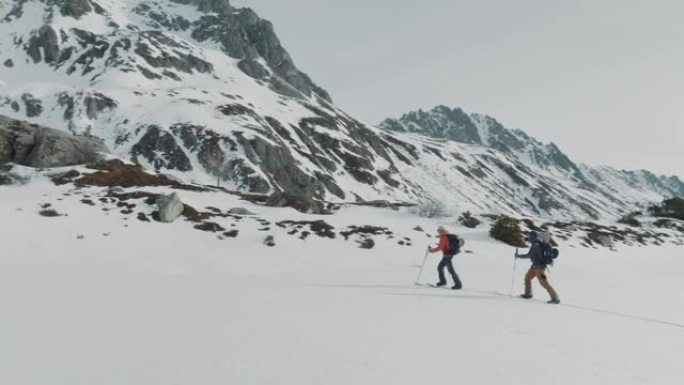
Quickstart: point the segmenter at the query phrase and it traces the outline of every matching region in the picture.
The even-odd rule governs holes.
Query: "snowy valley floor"
[[[0,383],[10,385],[296,384],[682,384],[684,373],[680,358],[684,355],[684,255],[681,246],[622,247],[616,252],[562,244],[562,255],[549,277],[564,301],[561,306],[512,299],[489,292],[509,293],[514,249],[488,239],[485,228],[471,230],[455,227],[468,242],[455,264],[467,290],[457,292],[413,285],[427,243],[435,240],[413,230],[417,224],[432,232],[438,223],[399,212],[369,208],[346,208],[334,216],[321,217],[336,228],[363,224],[383,225],[413,240],[410,248],[376,236],[376,248],[364,251],[351,241],[324,239],[312,234],[305,242],[274,225],[269,232],[257,231],[264,224],[246,219],[239,223],[239,237],[219,240],[216,234],[196,230],[182,218],[170,225],[146,222],[79,202],[93,188],[75,192],[72,186],[56,187],[47,182],[35,182],[29,187],[0,187],[0,304]],[[311,218],[288,209],[265,209],[223,194],[180,192],[182,199],[195,207],[214,206],[223,210],[243,205],[269,221]],[[423,275],[424,281],[435,282],[438,256],[431,255]],[[43,202],[68,216],[46,218],[37,214]],[[527,264],[521,261],[517,267],[515,292],[519,294]],[[266,234],[274,234],[277,246],[270,248],[260,242]],[[535,283],[536,299],[547,300],[545,292]],[[223,227],[232,227],[228,219],[219,218]]]

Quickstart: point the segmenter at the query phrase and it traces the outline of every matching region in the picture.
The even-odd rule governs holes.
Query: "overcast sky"
[[[386,117],[394,117],[419,108],[428,109],[440,104],[492,115],[509,128],[520,128],[544,142],[554,141],[575,161],[626,168],[646,168],[661,173],[684,175],[684,2],[677,0],[367,0],[232,0],[233,5],[252,7],[263,17],[272,21],[279,36],[299,67],[330,92],[337,105],[359,119],[376,124]]]

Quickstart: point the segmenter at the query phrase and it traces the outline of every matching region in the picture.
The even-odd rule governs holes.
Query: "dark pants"
[[[442,285],[447,283],[444,273],[445,267],[449,272],[454,282],[454,286],[461,287],[462,285],[460,280],[454,269],[452,261],[453,256],[444,256],[438,266],[439,281]]]

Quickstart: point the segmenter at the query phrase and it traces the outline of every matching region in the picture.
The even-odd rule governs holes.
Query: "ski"
[[[531,303],[542,304],[551,304],[544,300],[531,298],[532,299],[525,299],[518,296],[511,296],[508,294],[496,291],[490,291],[467,289],[463,289],[455,290],[448,286],[437,286],[434,284],[425,283],[421,283],[415,282],[414,284],[421,287],[439,289],[451,290],[457,292],[471,293],[475,294],[490,295],[504,298],[514,300],[518,300]],[[553,304],[560,306],[560,302],[559,304]]]
[[[560,305],[560,303],[552,303],[538,299],[532,298],[521,298],[521,297],[517,295],[511,296],[510,295],[495,291],[492,291],[491,294],[495,295],[509,298],[527,302],[541,303],[546,304]]]
[[[426,283],[422,283],[414,282],[415,285],[418,286],[429,288],[442,289],[457,291],[462,291],[462,289],[453,289],[452,286],[445,285],[443,286],[438,286],[434,284]]]

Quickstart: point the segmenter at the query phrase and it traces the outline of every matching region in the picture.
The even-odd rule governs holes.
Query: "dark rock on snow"
[[[263,242],[264,244],[265,245],[271,247],[275,246],[275,241],[274,236],[270,235],[269,235],[265,237]]]
[[[39,213],[41,216],[48,217],[58,217],[64,215],[59,213],[56,210],[52,209],[44,209],[39,212]]]
[[[226,232],[225,232],[222,234],[226,237],[232,238],[236,238],[238,236],[239,232],[238,230],[231,230]]]
[[[361,240],[359,243],[359,248],[366,249],[372,249],[375,245],[375,244],[374,240],[370,238],[368,238]]]
[[[194,228],[202,231],[211,232],[221,232],[226,230],[226,229],[216,223],[212,222],[201,222],[203,223],[194,226]]]

